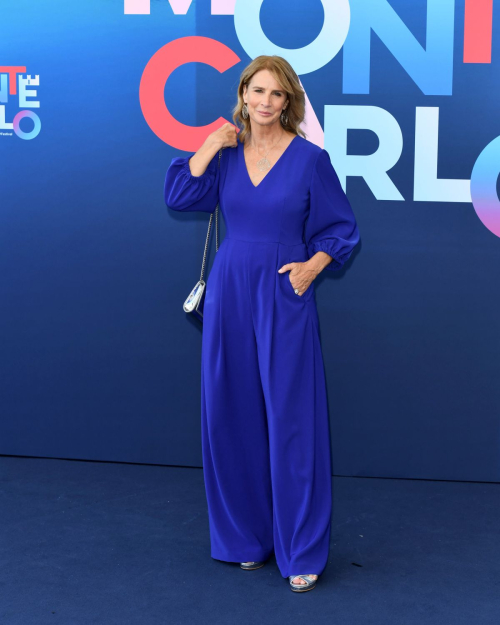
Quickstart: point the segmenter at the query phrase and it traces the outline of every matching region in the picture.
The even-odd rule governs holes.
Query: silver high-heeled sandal
[[[297,592],[302,592],[307,591],[312,589],[316,586],[317,580],[309,575],[290,575],[289,580],[290,586],[292,591]],[[293,579],[298,578],[297,577],[305,581],[305,584],[293,584],[292,581]]]
[[[244,570],[252,570],[260,568],[264,566],[265,562],[242,562],[244,563],[240,563],[240,567]]]

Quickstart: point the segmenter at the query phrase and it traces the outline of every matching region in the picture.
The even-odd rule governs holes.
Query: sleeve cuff
[[[338,247],[333,240],[331,241],[327,240],[323,240],[312,243],[308,245],[308,251],[309,259],[314,256],[317,252],[322,251],[328,254],[332,257],[332,261],[324,268],[325,270],[336,271],[340,269],[348,259],[352,251],[343,254],[339,254]]]
[[[199,176],[194,176],[191,172],[189,164],[189,160],[192,155],[191,156],[184,158],[181,167],[181,172],[187,179],[191,184],[197,184],[201,185],[208,184],[213,184],[215,177],[215,173],[211,167],[212,163],[210,163],[204,173]]]

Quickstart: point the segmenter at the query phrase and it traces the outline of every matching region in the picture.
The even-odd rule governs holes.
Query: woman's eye
[[[279,92],[275,92],[276,95],[281,96],[281,93]],[[254,90],[257,92],[261,92],[263,90],[258,89]]]

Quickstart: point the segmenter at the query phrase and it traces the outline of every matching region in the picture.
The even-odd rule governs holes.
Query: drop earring
[[[279,116],[283,126],[285,126],[288,122],[288,114],[286,113],[286,109],[283,109],[281,115]]]
[[[242,108],[241,113],[243,119],[247,119],[249,115],[248,112],[247,104],[245,103]]]

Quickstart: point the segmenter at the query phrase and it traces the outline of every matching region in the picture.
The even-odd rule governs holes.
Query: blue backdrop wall
[[[182,304],[199,275],[208,214],[179,214],[166,208],[162,194],[165,173],[173,157],[196,150],[210,131],[229,120],[241,71],[258,54],[280,54],[292,63],[307,94],[306,137],[328,150],[358,220],[362,241],[344,271],[319,275],[316,292],[329,397],[334,474],[341,475],[496,481],[500,480],[500,293],[500,207],[499,203],[500,119],[497,112],[500,89],[500,5],[448,0],[414,0],[200,1],[88,0],[68,4],[60,0],[1,0],[0,16],[4,25],[0,58],[0,289],[0,454],[201,466],[200,397],[201,328],[182,311]]]

